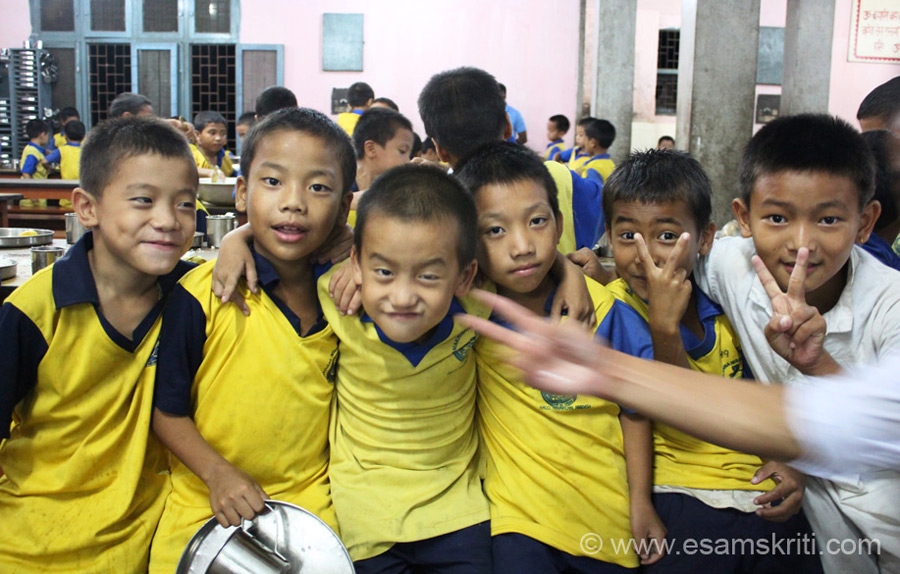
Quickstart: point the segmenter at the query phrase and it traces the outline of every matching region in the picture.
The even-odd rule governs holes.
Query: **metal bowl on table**
[[[12,278],[16,276],[17,270],[17,263],[10,259],[4,258],[0,258],[0,281],[4,281]]]
[[[199,183],[199,190],[198,194],[199,198],[202,202],[220,206],[233,207],[235,204],[234,195],[237,178],[229,177],[222,183],[213,183],[211,178],[200,178]]]
[[[202,247],[203,242],[205,235],[203,232],[195,232],[192,241],[191,249],[198,249]]]
[[[0,228],[0,247],[22,247],[44,245],[52,243],[54,233],[52,230],[35,228]]]

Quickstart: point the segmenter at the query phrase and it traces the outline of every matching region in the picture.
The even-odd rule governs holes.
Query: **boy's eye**
[[[131,200],[139,204],[144,205],[148,205],[152,204],[152,199],[148,197],[135,197]]]
[[[634,232],[627,231],[620,234],[619,237],[624,240],[629,241],[634,240]]]
[[[678,239],[678,235],[672,232],[664,232],[660,234],[659,239],[662,241],[674,241]]]
[[[530,224],[534,226],[539,226],[544,224],[547,223],[547,222],[549,218],[542,216],[536,216],[531,219]]]
[[[263,177],[262,180],[266,185],[273,186],[273,187],[279,185],[280,181],[276,178],[272,177]]]
[[[440,278],[437,274],[433,273],[424,273],[419,276],[421,280],[430,281],[436,281],[440,279]]]
[[[178,204],[179,209],[180,208],[185,208],[193,210],[196,210],[196,203],[193,201],[185,201]]]
[[[838,217],[834,216],[826,216],[821,219],[821,222],[825,224],[826,225],[834,225],[838,223],[839,219]]]
[[[383,268],[375,268],[374,270],[373,268],[373,273],[378,277],[385,278],[390,277],[392,274],[390,270]]]
[[[774,214],[770,215],[766,218],[770,221],[775,224],[780,224],[785,222],[786,221],[783,215]]]
[[[310,185],[310,189],[315,192],[326,192],[331,191],[331,188],[323,184],[317,183]]]
[[[494,226],[487,228],[485,231],[485,235],[490,236],[495,236],[499,235],[503,232],[503,228],[499,226]]]

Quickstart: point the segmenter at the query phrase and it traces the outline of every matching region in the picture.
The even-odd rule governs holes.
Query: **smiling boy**
[[[197,173],[185,139],[173,129],[156,120],[125,118],[104,122],[94,128],[85,143],[80,172],[82,186],[73,192],[74,208],[82,224],[91,229],[62,259],[36,274],[9,297],[0,309],[0,434],[4,439],[0,452],[0,572],[146,573],[150,541],[163,508],[168,481],[165,450],[149,432],[161,310],[170,290],[191,265],[179,259],[193,240]]]
[[[344,223],[350,200],[349,187],[355,176],[355,161],[348,138],[340,127],[319,112],[295,107],[268,115],[248,134],[242,158],[242,173],[237,185],[236,206],[247,213],[253,232],[253,251],[262,289],[259,295],[246,300],[253,312],[247,317],[235,306],[222,304],[211,292],[213,261],[196,269],[180,282],[166,310],[165,327],[161,336],[153,429],[173,454],[172,490],[153,543],[150,572],[172,572],[192,535],[214,515],[221,525],[238,525],[263,510],[265,497],[298,504],[337,530],[331,499],[328,472],[328,424],[331,408],[338,339],[323,318],[316,296],[316,273],[311,256],[336,226]]]
[[[742,340],[745,357],[759,381],[806,385],[808,376],[835,373],[855,364],[867,364],[900,351],[900,296],[895,289],[900,274],[877,261],[858,245],[867,241],[880,212],[880,205],[872,199],[874,187],[874,162],[863,138],[842,120],[822,115],[801,115],[777,119],[760,130],[746,147],[740,169],[740,196],[732,203],[743,237],[718,240],[707,258],[701,259],[697,274],[699,287],[722,305]],[[807,483],[804,508],[819,540],[879,539],[880,556],[857,553],[822,554],[825,571],[877,572],[900,568],[900,475],[892,471],[862,475],[850,468],[830,481],[811,477]],[[802,247],[809,249],[807,272],[801,286],[788,287]],[[755,254],[761,262],[759,278],[750,258]]]

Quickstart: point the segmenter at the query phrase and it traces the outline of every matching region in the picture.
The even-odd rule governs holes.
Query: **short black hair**
[[[664,141],[668,141],[672,142],[673,146],[675,144],[675,140],[671,136],[665,135],[664,135],[660,137],[658,141],[658,145],[662,143]]]
[[[64,122],[69,119],[72,118],[80,119],[80,115],[77,109],[73,107],[63,107],[58,114],[58,118],[60,122]]]
[[[42,134],[50,132],[49,125],[44,120],[38,119],[32,119],[27,122],[25,126],[25,132],[29,140],[34,139],[42,135]]]
[[[63,129],[65,136],[69,141],[78,142],[83,140],[85,136],[86,130],[84,123],[79,120],[69,120],[63,127]]]
[[[445,150],[459,159],[484,144],[501,140],[508,123],[505,104],[494,77],[485,71],[471,67],[461,67],[434,75],[423,89],[418,99],[419,111],[427,133]]]
[[[79,171],[81,187],[94,196],[100,198],[109,183],[116,175],[118,166],[125,159],[142,155],[157,155],[165,158],[180,159],[190,166],[196,178],[196,165],[187,141],[179,131],[159,119],[136,116],[127,116],[104,121],[91,129],[82,147]]]
[[[577,125],[583,128],[592,122],[597,120],[598,119],[591,116],[586,116],[577,121]]]
[[[894,120],[900,113],[900,76],[897,76],[873,89],[863,100],[858,109],[857,115],[857,119],[861,120],[869,118],[877,118],[887,124]]]
[[[435,146],[434,142],[432,138],[426,135],[426,136],[422,141],[420,153],[424,153],[430,150],[435,150]]]
[[[358,205],[354,237],[354,243],[357,253],[361,253],[368,219],[379,214],[404,221],[431,222],[453,222],[458,229],[456,251],[460,269],[476,259],[477,218],[474,200],[462,183],[439,168],[427,165],[408,164],[390,169],[375,180],[372,185],[361,198]]]
[[[378,97],[373,100],[373,104],[379,103],[387,106],[395,111],[399,112],[399,107],[392,99],[385,97]]]
[[[221,113],[214,111],[202,111],[195,115],[193,121],[194,127],[198,133],[203,131],[209,124],[224,124],[227,128],[227,121]]]
[[[153,106],[152,101],[147,97],[137,93],[129,92],[123,92],[116,97],[110,104],[108,118],[116,118],[124,116],[127,113],[133,115],[137,114],[146,106]]]
[[[252,127],[244,139],[240,161],[241,175],[247,179],[250,175],[251,165],[263,140],[273,133],[280,131],[297,131],[317,138],[335,154],[339,165],[342,178],[342,193],[348,192],[356,177],[356,160],[349,137],[343,129],[322,113],[311,109],[291,107],[276,111],[268,115]]]
[[[565,133],[569,132],[570,126],[570,122],[566,116],[561,114],[550,116],[549,121],[553,122],[557,129]]]
[[[506,84],[500,83],[498,82],[497,86],[500,91],[501,95],[505,98],[507,94],[507,89],[505,85]]]
[[[616,134],[616,130],[612,123],[604,119],[597,119],[584,125],[585,139],[595,139],[602,148],[609,148],[615,140]]]
[[[457,165],[454,174],[469,190],[474,197],[485,185],[508,184],[525,181],[535,181],[546,190],[548,201],[554,214],[560,214],[557,187],[542,158],[526,147],[507,141],[490,143],[478,148]]]
[[[369,100],[375,97],[373,89],[366,82],[355,82],[348,88],[347,97],[349,105],[354,108],[365,106]]]
[[[413,131],[413,145],[410,151],[410,160],[418,156],[422,148],[422,141],[419,135]]]
[[[749,206],[752,193],[758,178],[763,175],[788,171],[811,172],[822,172],[849,178],[857,189],[860,210],[872,199],[874,192],[875,166],[873,156],[861,134],[842,119],[823,114],[800,114],[776,119],[763,126],[751,139],[745,148],[739,170],[739,186],[740,198]]]
[[[246,125],[251,126],[255,123],[256,119],[256,115],[254,111],[249,111],[241,114],[238,118],[236,125]]]
[[[649,149],[632,153],[627,160],[618,166],[609,177],[603,187],[602,202],[606,226],[611,227],[614,217],[616,202],[648,204],[670,203],[677,201],[683,201],[693,217],[697,233],[702,232],[710,222],[712,210],[711,202],[712,188],[710,181],[701,164],[685,151]]]
[[[371,140],[383,147],[393,138],[398,130],[403,129],[413,131],[411,122],[404,116],[398,112],[385,108],[370,108],[361,115],[354,129],[352,140],[357,159],[363,158],[365,154],[365,142]]]
[[[881,213],[875,225],[875,231],[885,228],[895,222],[898,218],[898,201],[900,201],[900,170],[892,165],[891,156],[900,152],[900,140],[891,131],[883,130],[873,130],[862,133],[862,136],[872,152],[875,162],[875,186],[874,197],[881,205]]]
[[[257,97],[255,103],[255,114],[257,119],[261,120],[267,115],[281,109],[297,107],[298,103],[295,94],[289,89],[282,86],[270,86],[263,90]]]

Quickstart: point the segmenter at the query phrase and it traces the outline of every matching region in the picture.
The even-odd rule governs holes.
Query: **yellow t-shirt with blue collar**
[[[94,242],[90,231],[53,265],[39,272],[7,298],[0,311],[0,436],[6,437],[0,449],[0,548],[0,572],[146,572],[150,544],[168,492],[167,455],[150,428],[162,299],[142,321],[129,339],[116,331],[102,315],[88,256]],[[164,298],[192,265],[181,261],[172,272],[158,280]]]
[[[633,551],[617,553],[610,539],[621,540],[625,548],[631,538],[629,497],[621,427],[618,417],[621,408],[614,403],[586,395],[556,395],[535,389],[522,382],[520,372],[504,362],[511,351],[504,344],[480,337],[475,347],[478,370],[478,414],[486,461],[484,488],[490,502],[492,535],[520,533],[571,555],[585,556],[631,568],[640,564]],[[596,334],[608,341],[613,348],[638,356],[652,358],[652,343],[645,329],[635,328],[643,320],[596,281],[586,279],[599,323]],[[580,542],[588,532],[598,533],[606,542],[598,553],[587,553]]]
[[[763,491],[773,489],[775,485],[770,479],[755,485],[749,481],[762,463],[759,457],[725,448],[703,441],[663,423],[654,422],[654,484],[694,489]],[[739,338],[721,308],[710,300],[695,284],[692,296],[697,297],[697,310],[705,330],[705,337],[701,341],[685,326],[681,325],[681,334],[691,368],[700,372],[731,378],[753,378],[744,360]],[[621,277],[609,285],[610,291],[637,311],[645,319],[644,328],[648,329],[648,305],[632,291]]]
[[[200,149],[194,144],[190,144],[190,148],[196,164],[199,169],[213,169],[218,166],[226,177],[232,177],[235,173],[235,169],[233,163],[233,154],[229,151],[223,148],[217,153],[216,164],[212,165]]]
[[[348,135],[352,137],[357,123],[358,123],[360,117],[364,112],[364,110],[351,110],[353,111],[340,113],[337,120],[338,125],[345,130]]]
[[[327,291],[332,271],[319,278],[319,295],[324,314],[340,340],[340,364],[337,374],[335,410],[331,428],[331,463],[332,493],[343,540],[355,562],[381,554],[397,543],[424,540],[472,526],[490,518],[478,470],[478,437],[475,419],[475,360],[471,353],[477,334],[453,321],[453,314],[466,311],[486,318],[488,309],[467,298],[455,302],[427,342],[399,344],[388,339],[367,315],[340,316]]]
[[[565,148],[565,144],[563,139],[560,139],[553,142],[548,143],[545,150],[544,157],[545,160],[550,160],[555,161],[559,155],[563,152]]]
[[[45,159],[46,151],[42,148],[33,143],[29,142],[23,150],[20,162],[20,173],[30,175],[32,179],[46,179],[48,176],[48,170],[40,161]]]
[[[583,177],[604,183],[615,169],[616,166],[608,153],[595,155],[591,157],[584,163],[582,173]]]
[[[303,336],[299,318],[273,292],[280,278],[266,259],[254,251],[254,260],[262,289],[257,297],[241,291],[252,313],[245,317],[235,305],[221,303],[211,291],[213,260],[185,276],[174,291],[167,306],[159,353],[159,365],[155,406],[170,414],[191,416],[204,439],[227,460],[254,478],[271,498],[302,506],[338,531],[331,500],[328,470],[328,430],[338,349],[334,331],[322,320]],[[150,572],[172,573],[191,536],[211,517],[208,487],[173,455],[172,460],[172,488],[152,547]]]
[[[591,157],[580,148],[578,147],[574,147],[561,151],[558,158],[562,161],[567,164],[568,168],[580,176],[583,176],[583,170],[584,166]]]
[[[81,151],[80,142],[68,142],[58,147],[46,156],[46,160],[51,163],[58,163],[60,166],[60,174],[62,179],[79,180],[79,167],[81,155]]]

